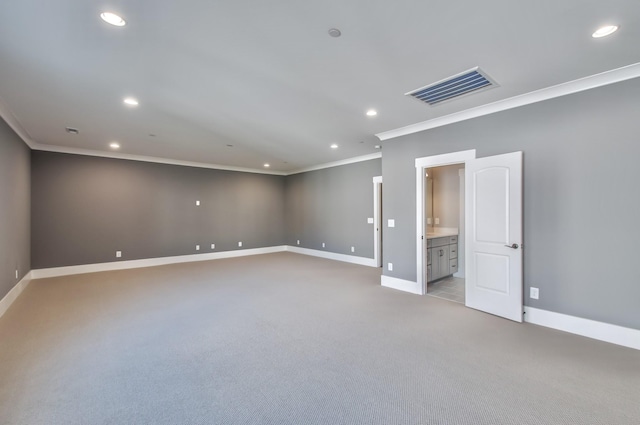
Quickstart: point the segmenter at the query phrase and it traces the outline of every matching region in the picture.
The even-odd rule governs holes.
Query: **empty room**
[[[0,47],[0,425],[134,424],[639,425],[640,417],[640,270],[637,265],[640,167],[640,3],[631,0],[514,2],[503,0],[442,2],[338,0],[261,2],[21,0],[1,4]]]

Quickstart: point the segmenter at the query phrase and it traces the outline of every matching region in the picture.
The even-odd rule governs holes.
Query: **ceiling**
[[[0,5],[0,96],[4,118],[22,130],[23,136],[42,149],[74,149],[110,153],[109,143],[120,142],[118,153],[257,169],[269,162],[271,171],[285,172],[377,152],[375,134],[627,65],[640,62],[640,3],[636,0],[540,0],[529,2],[508,0],[462,1],[370,0],[172,1],[15,0]],[[469,69],[479,65],[500,87],[432,107],[404,95],[409,91]],[[118,13],[128,22],[125,27],[113,27],[98,17],[103,10]],[[607,38],[593,39],[590,33],[608,23],[620,25],[620,30]],[[124,96],[135,96],[141,104],[134,108],[122,104]],[[328,35],[329,28],[340,28],[342,36],[334,39]],[[79,129],[77,136],[65,132],[65,126]],[[374,118],[364,114],[371,107],[379,112]]]

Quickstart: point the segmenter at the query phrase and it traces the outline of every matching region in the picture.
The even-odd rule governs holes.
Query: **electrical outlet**
[[[200,206],[200,201],[198,200],[196,200],[196,206]]]
[[[300,245],[300,240],[297,240],[297,245]]]
[[[242,247],[243,245],[243,244],[240,240],[238,243],[238,247]]]
[[[432,224],[432,218],[427,218],[427,224],[430,225]]]
[[[367,219],[367,223],[369,224],[373,224],[374,222],[374,218],[370,217],[368,218]]]
[[[530,298],[533,299],[539,299],[539,288],[534,287],[530,287]]]
[[[211,249],[214,250],[215,248],[215,244],[211,244]]]
[[[122,256],[122,251],[116,251],[116,258],[121,258]]]
[[[325,244],[323,241],[322,246],[324,248],[325,248]]]
[[[393,219],[388,219],[388,227],[391,228],[395,227],[395,220]]]
[[[440,222],[439,218],[435,218],[435,225],[439,225],[440,223]]]
[[[388,270],[391,271],[393,270],[393,265],[392,263],[388,263]]]
[[[198,251],[200,250],[200,245],[196,245],[196,249],[195,247],[196,251]]]
[[[355,252],[355,247],[353,246],[352,245],[351,250],[352,253]]]

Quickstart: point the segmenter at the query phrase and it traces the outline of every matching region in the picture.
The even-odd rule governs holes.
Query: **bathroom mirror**
[[[430,169],[427,169],[426,172],[426,186],[425,184],[426,190],[425,196],[426,202],[426,213],[427,227],[432,227],[433,225],[434,210],[433,205],[433,178],[429,176]]]

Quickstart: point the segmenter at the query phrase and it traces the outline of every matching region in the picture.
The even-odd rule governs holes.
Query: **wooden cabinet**
[[[434,250],[432,262],[432,280],[438,279],[448,275],[449,267],[449,247],[447,246],[436,247],[431,249]]]
[[[458,253],[457,236],[452,236],[448,237],[434,238],[427,241],[427,281],[433,281],[451,275],[457,271],[457,263]]]
[[[432,262],[432,250],[433,249],[429,248],[427,250],[427,282],[431,280],[432,278],[431,264]]]

